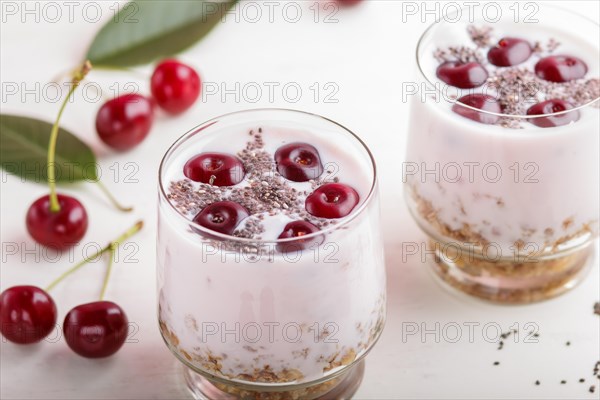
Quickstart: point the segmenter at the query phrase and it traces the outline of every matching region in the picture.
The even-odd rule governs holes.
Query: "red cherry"
[[[192,106],[200,94],[201,88],[201,81],[199,76],[193,68],[176,60],[168,59],[158,64],[151,78],[151,89],[152,95],[159,106],[170,114],[179,114],[185,111]]]
[[[525,40],[517,38],[506,37],[500,40],[497,45],[491,48],[488,53],[487,57],[490,63],[496,66],[505,67],[521,64],[529,59],[533,52],[531,45]]]
[[[245,174],[245,170],[241,160],[234,156],[222,153],[202,153],[190,159],[184,166],[184,172],[185,176],[194,181],[210,184],[216,186],[232,186],[241,182],[244,178]]]
[[[128,150],[139,144],[147,135],[151,128],[153,121],[153,104],[151,100],[143,96],[136,94],[126,94],[108,101],[99,109],[96,119],[96,129],[99,136],[102,141],[113,149],[120,151]]]
[[[555,56],[550,56],[542,59],[535,65],[535,73],[540,78],[548,81],[560,83],[583,78],[587,72],[588,68],[586,64],[580,59],[570,56],[559,55]]]
[[[44,339],[56,327],[57,313],[57,309],[53,300],[49,294],[42,289],[32,286],[16,286],[5,290],[0,296],[0,331],[5,338],[10,341],[19,344],[30,344],[38,342]]]
[[[483,94],[469,94],[458,99],[458,102],[453,105],[452,111],[468,119],[485,124],[495,124],[500,118],[499,116],[476,111],[465,107],[463,105],[467,105],[484,111],[496,113],[501,113],[501,107],[495,98],[491,96]]]
[[[448,84],[455,87],[465,89],[478,87],[484,84],[488,77],[488,72],[482,65],[476,62],[463,63],[455,61],[447,61],[440,65],[437,69],[436,73],[439,79]]]
[[[539,127],[546,128],[566,125],[579,120],[580,114],[578,110],[554,116],[541,117],[528,119],[529,122]],[[534,105],[527,110],[527,115],[541,115],[557,113],[574,108],[571,104],[565,101],[558,99],[552,99]]]
[[[313,244],[318,245],[322,244],[324,239],[322,235],[316,237],[312,239],[303,239],[301,238],[321,230],[314,225],[306,221],[294,221],[287,224],[282,232],[277,239],[299,238],[297,240],[291,241],[287,241],[283,243],[277,243],[277,250],[283,253],[292,252],[305,249],[312,246]]]
[[[352,187],[338,183],[330,183],[320,187],[307,197],[305,204],[306,210],[311,214],[317,217],[326,218],[339,218],[347,216],[359,202],[359,195]]]
[[[88,358],[98,358],[111,356],[121,348],[128,336],[128,320],[124,311],[117,304],[107,301],[98,301],[74,307],[65,317],[63,329],[67,344],[75,353]]]
[[[304,182],[309,180],[318,178],[323,172],[323,167],[320,160],[320,156],[316,148],[310,144],[302,143],[290,143],[279,148],[276,152],[274,156],[278,172],[284,177],[289,180],[297,182]]]
[[[29,207],[26,217],[26,225],[29,233],[35,241],[43,245],[60,250],[68,248],[79,242],[85,234],[88,226],[88,217],[84,207],[79,201],[72,197],[65,195],[57,194],[60,209],[57,213],[50,210],[50,196],[46,195],[39,198]]]
[[[237,203],[230,201],[220,201],[212,204],[204,208],[200,213],[196,215],[192,221],[206,228],[223,234],[230,235],[232,234],[241,221],[249,216],[249,212],[244,207]]]

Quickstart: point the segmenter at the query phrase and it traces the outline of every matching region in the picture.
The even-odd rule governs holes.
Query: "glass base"
[[[362,359],[341,375],[326,381],[314,384],[298,384],[297,388],[286,384],[285,388],[279,389],[275,385],[262,387],[257,383],[254,388],[240,382],[233,382],[229,385],[214,381],[184,366],[184,375],[187,386],[195,399],[204,400],[294,400],[344,400],[351,399],[361,384],[364,375],[365,363]]]
[[[435,262],[431,263],[432,269],[435,275],[442,283],[469,295],[492,302],[508,304],[523,304],[546,300],[560,295],[570,290],[583,280],[590,270],[593,264],[595,245],[593,241],[583,247],[564,255],[555,255],[551,257],[541,257],[536,259],[515,261],[514,259],[492,260],[478,257],[471,252],[461,256],[459,251],[454,254],[443,251],[444,245],[432,239],[430,244],[435,251]]]

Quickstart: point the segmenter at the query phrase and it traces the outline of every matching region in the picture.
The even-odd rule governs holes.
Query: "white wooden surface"
[[[263,106],[289,107],[320,113],[342,123],[361,135],[372,149],[379,165],[389,290],[388,324],[380,341],[367,360],[367,373],[356,399],[415,399],[599,398],[587,392],[590,385],[600,383],[591,376],[594,363],[599,359],[599,317],[592,314],[592,304],[600,299],[598,261],[588,279],[573,292],[552,301],[521,307],[501,307],[453,295],[436,284],[418,257],[402,258],[402,243],[425,240],[409,216],[402,198],[401,169],[407,128],[408,106],[401,98],[402,82],[413,80],[415,65],[413,55],[417,39],[434,17],[409,16],[402,23],[402,2],[365,0],[359,7],[338,11],[335,23],[324,23],[325,12],[316,17],[309,1],[298,2],[303,16],[294,24],[294,7],[284,19],[283,6],[275,7],[271,23],[266,5],[254,2],[262,14],[257,23],[255,9],[240,9],[206,39],[180,56],[200,71],[207,87],[220,93],[207,96],[179,119],[159,115],[148,139],[136,150],[123,154],[112,153],[97,139],[93,122],[99,105],[91,88],[85,99],[81,91],[64,115],[63,124],[92,146],[99,157],[105,183],[125,202],[135,204],[135,212],[128,215],[114,211],[91,183],[60,189],[81,199],[90,213],[90,227],[84,241],[104,244],[141,217],[148,225],[134,240],[139,248],[132,263],[118,262],[107,296],[120,304],[139,327],[133,338],[115,357],[97,362],[73,355],[61,339],[29,347],[1,343],[0,398],[12,399],[188,399],[178,364],[162,343],[156,323],[155,260],[156,171],[163,152],[178,136],[202,121],[227,112]],[[23,114],[52,120],[57,112],[56,90],[45,85],[59,73],[76,65],[104,20],[112,17],[113,1],[97,2],[102,13],[100,22],[93,22],[95,5],[75,1],[71,21],[67,5],[58,2],[62,15],[55,23],[56,14],[39,3],[39,24],[34,14],[23,14],[22,2],[2,1],[1,48],[2,112]],[[46,192],[46,186],[24,182],[2,173],[1,216],[2,260],[0,290],[18,284],[45,285],[82,255],[83,245],[56,258],[33,245],[25,230],[24,217],[29,203]],[[104,265],[97,262],[57,288],[53,295],[60,309],[59,322],[73,305],[96,299]],[[116,81],[121,91],[131,81],[147,94],[150,68],[141,68],[134,73],[95,71],[88,78],[100,85],[107,97],[113,97],[110,87]],[[538,343],[526,343],[523,335],[499,352],[493,342],[496,324],[505,330],[517,325],[523,331],[537,325],[540,335]],[[567,3],[592,18],[599,19],[598,1]],[[233,90],[239,82],[239,100],[231,93],[221,98],[223,86]],[[325,96],[337,87],[336,103],[327,102]],[[290,101],[295,95],[293,86],[301,88],[302,94],[295,104]],[[262,97],[253,103],[257,86],[262,89]],[[22,8],[14,16],[8,3]],[[287,98],[281,88],[291,83]],[[27,2],[28,9],[35,9],[36,2]],[[315,100],[315,82],[321,91]],[[267,84],[275,87],[272,99]],[[461,337],[453,344],[455,338],[459,326]],[[470,339],[469,324],[475,324]]]

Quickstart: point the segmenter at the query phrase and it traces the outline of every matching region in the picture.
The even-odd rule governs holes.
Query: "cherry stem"
[[[50,192],[50,211],[55,213],[60,211],[60,205],[58,201],[58,197],[56,191],[55,166],[55,157],[56,147],[59,130],[59,123],[64,110],[72,95],[81,82],[92,67],[90,61],[85,61],[82,66],[73,73],[73,80],[72,85],[67,95],[60,108],[56,119],[51,129],[47,159],[47,173]]]
[[[106,187],[100,180],[97,180],[96,182],[102,191],[108,198],[113,205],[115,207],[119,210],[123,212],[129,212],[133,210],[133,207],[128,207],[121,205]]]
[[[88,263],[90,260],[100,256],[106,252],[110,250],[111,260],[112,263],[112,257],[115,249],[126,240],[132,236],[140,230],[143,226],[143,221],[139,220],[135,225],[125,232],[115,240],[100,250],[95,253],[90,257],[85,258],[81,261],[62,274],[44,289],[47,291],[50,291],[59,283],[68,276],[75,272]]]
[[[114,259],[115,247],[111,246],[109,249],[109,253],[108,255],[109,257],[107,269],[105,275],[104,280],[99,299],[101,301],[103,300],[105,295],[109,279],[112,269],[114,263]]]

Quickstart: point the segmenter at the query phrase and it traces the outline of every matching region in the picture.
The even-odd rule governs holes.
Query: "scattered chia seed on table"
[[[507,339],[512,335],[519,332],[515,329],[508,331],[500,334],[500,339],[502,339],[498,341],[498,351],[503,349]],[[600,378],[600,360],[595,364],[593,372],[593,376]],[[535,331],[531,331],[527,333],[531,337],[537,338],[541,335]],[[534,381],[534,386],[541,386],[541,382],[539,379]],[[589,389],[590,394],[595,392],[595,387],[593,384]],[[561,380],[559,385],[567,385],[567,380]],[[492,363],[495,366],[499,366],[501,362],[496,361]],[[571,345],[571,341],[566,341],[565,343],[566,347]],[[584,378],[580,378],[578,382],[583,383],[586,381]]]

